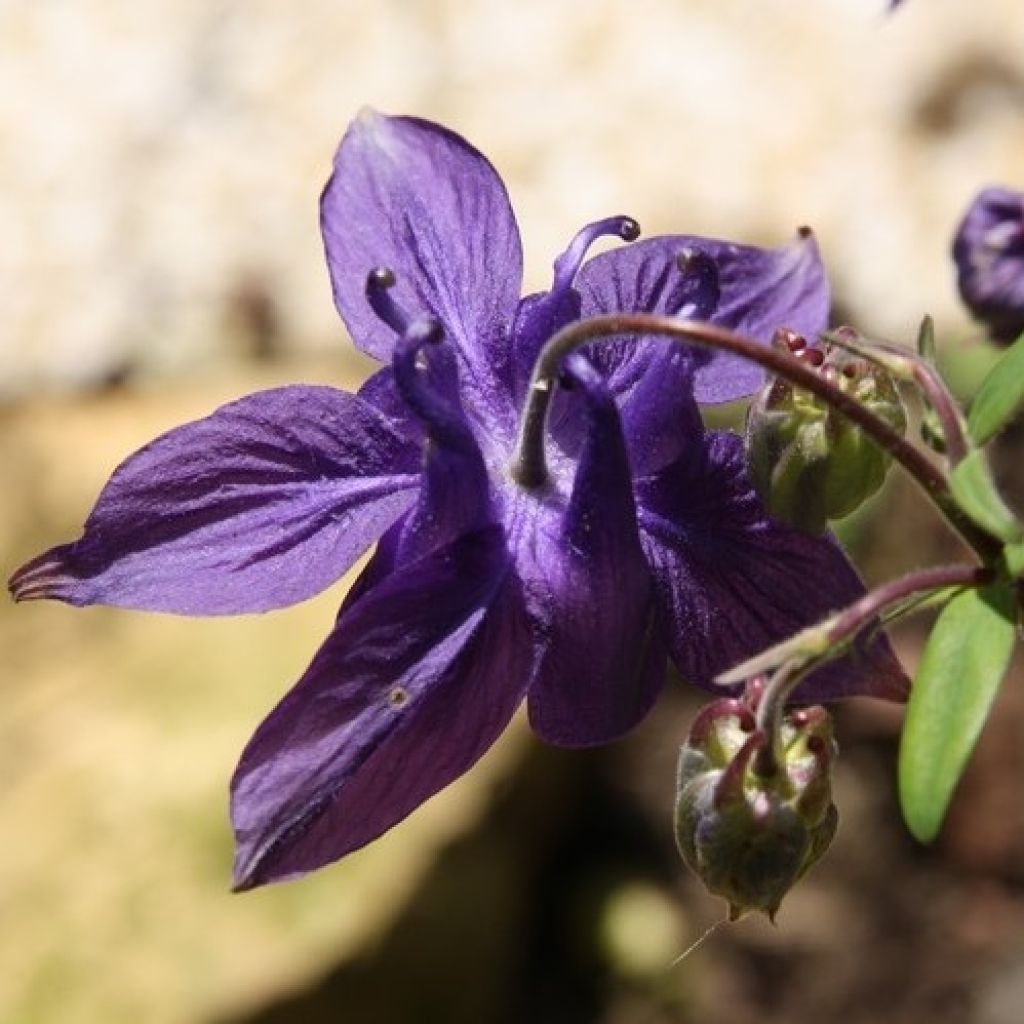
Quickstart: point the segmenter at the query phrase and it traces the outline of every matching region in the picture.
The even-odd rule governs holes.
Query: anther
[[[818,348],[807,347],[798,354],[798,357],[811,366],[816,367],[822,366],[824,359],[824,353]]]
[[[379,319],[398,334],[404,334],[409,326],[409,318],[395,302],[390,293],[396,282],[394,272],[388,267],[378,267],[371,270],[367,276],[365,287],[365,295],[370,306]]]

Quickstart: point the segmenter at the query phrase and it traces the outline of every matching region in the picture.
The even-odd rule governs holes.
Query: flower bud
[[[830,520],[850,514],[880,488],[890,463],[890,458],[860,427],[820,399],[780,377],[769,380],[752,403],[747,418],[747,465],[754,486],[771,515],[810,534],[821,535]],[[776,339],[842,391],[852,395],[901,434],[906,428],[906,415],[894,381],[886,370],[832,347],[807,347],[799,337],[782,331]]]
[[[957,229],[953,245],[953,257],[957,270],[957,283],[963,301],[974,316],[987,326],[994,341],[1011,344],[1024,330],[1024,193],[998,187],[989,187],[981,191],[975,198]]]
[[[675,822],[677,844],[684,860],[711,892],[728,900],[730,921],[751,910],[762,911],[773,919],[785,894],[824,853],[834,836],[839,816],[831,799],[830,769],[837,750],[828,713],[820,706],[792,710],[782,721],[772,774],[761,775],[758,754],[772,739],[756,727],[753,713],[743,700],[722,699],[706,707],[697,718],[680,753]]]

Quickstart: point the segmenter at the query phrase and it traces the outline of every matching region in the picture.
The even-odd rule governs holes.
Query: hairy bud
[[[810,534],[821,535],[830,520],[850,514],[881,487],[891,458],[853,422],[816,397],[779,377],[768,381],[749,408],[747,423],[747,463],[753,484],[771,515]],[[779,332],[774,343],[784,345],[842,391],[852,395],[901,434],[906,428],[906,415],[894,381],[884,369],[829,346],[809,348],[802,338],[789,332]]]
[[[836,754],[830,717],[821,706],[793,710],[783,719],[772,774],[761,775],[758,753],[772,740],[756,726],[749,702],[725,698],[706,707],[697,718],[680,753],[675,822],[677,844],[685,862],[712,893],[727,899],[731,921],[751,910],[762,911],[773,919],[785,894],[826,851],[834,835],[839,817],[831,798],[830,768]]]

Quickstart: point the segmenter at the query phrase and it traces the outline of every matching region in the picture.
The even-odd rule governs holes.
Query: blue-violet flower
[[[622,216],[587,225],[555,262],[551,290],[521,299],[521,241],[505,189],[490,163],[458,135],[422,120],[367,113],[348,128],[321,201],[322,226],[336,306],[360,349],[386,364],[355,396],[329,387],[291,386],[251,395],[161,436],[116,468],[76,542],[49,550],[16,572],[9,586],[17,599],[43,598],[199,615],[258,612],[304,600],[335,582],[376,541],[376,552],[346,598],[336,624],[301,679],[257,730],[243,753],[231,786],[238,889],[313,870],[370,842],[471,766],[499,736],[525,697],[534,729],[547,741],[572,746],[608,742],[635,726],[656,700],[670,656],[686,680],[707,687],[716,673],[862,594],[861,582],[833,540],[812,538],[769,519],[746,479],[741,438],[703,429],[696,402],[723,402],[753,393],[762,378],[757,367],[650,339],[616,341],[571,358],[549,423],[549,482],[533,491],[515,486],[509,474],[519,408],[537,352],[556,329],[582,316],[621,310],[678,314],[735,328],[767,344],[780,324],[812,337],[825,327],[829,289],[813,238],[807,233],[773,251],[688,236],[654,238],[583,261],[598,236],[636,237],[636,223]],[[884,637],[806,680],[797,699],[813,701],[860,693],[901,699],[907,683]]]
[[[1005,343],[1013,342],[1024,330],[1024,193],[1001,187],[988,187],[978,193],[958,227],[955,235],[952,252],[957,271],[957,282],[962,299],[974,316],[987,326],[993,339]]]

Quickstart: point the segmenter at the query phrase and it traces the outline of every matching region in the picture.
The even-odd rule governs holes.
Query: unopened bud
[[[677,844],[685,862],[712,893],[727,899],[731,921],[751,910],[764,912],[773,919],[785,894],[827,850],[836,830],[838,815],[831,798],[830,769],[836,753],[830,717],[821,706],[792,710],[783,720],[770,774],[760,774],[759,753],[773,741],[757,726],[748,702],[725,698],[705,707],[694,723],[680,754],[675,823]]]
[[[747,422],[747,462],[753,484],[771,515],[810,534],[820,535],[830,521],[850,514],[881,487],[890,463],[890,458],[861,428],[824,401],[780,377],[769,380],[750,406]],[[783,345],[835,387],[854,397],[901,434],[906,428],[906,415],[894,381],[884,369],[834,347],[803,347],[791,332],[780,332],[775,343]]]
[[[957,229],[953,246],[953,258],[956,265],[958,287],[965,304],[974,316],[988,327],[991,336],[997,343],[1010,344],[1024,331],[1024,193],[1002,187],[988,187],[976,196]]]

